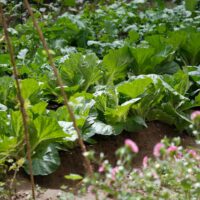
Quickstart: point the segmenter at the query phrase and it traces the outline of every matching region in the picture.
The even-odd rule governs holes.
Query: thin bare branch
[[[64,100],[64,104],[66,107],[68,111],[74,127],[76,131],[78,138],[78,142],[81,149],[83,154],[84,153],[87,152],[86,146],[85,145],[82,139],[81,134],[76,122],[75,116],[72,109],[69,104],[67,95],[64,90],[64,87],[63,82],[56,67],[54,63],[53,58],[49,50],[47,43],[45,39],[42,31],[35,18],[31,7],[28,0],[24,0],[25,5],[28,10],[29,13],[32,18],[34,26],[36,29],[39,35],[39,37],[47,54],[50,66],[51,66],[55,76],[57,78],[57,82],[59,86]],[[93,169],[90,161],[88,158],[84,157],[84,164],[86,171],[89,174],[87,175],[92,175],[93,173]]]
[[[15,79],[17,92],[17,97],[20,105],[20,109],[22,116],[24,131],[25,140],[27,153],[27,159],[29,163],[29,167],[31,183],[32,187],[32,196],[34,200],[35,200],[35,187],[33,173],[32,167],[31,150],[29,137],[28,124],[28,116],[25,108],[24,101],[23,97],[22,96],[20,86],[20,82],[18,78],[18,72],[15,59],[13,46],[10,39],[9,34],[7,30],[7,25],[6,20],[4,16],[2,5],[0,5],[0,13],[2,20],[3,27],[5,36],[5,39],[7,43],[8,49],[10,56],[11,63],[13,67],[13,74]]]

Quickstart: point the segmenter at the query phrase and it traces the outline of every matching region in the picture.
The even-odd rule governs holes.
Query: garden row
[[[200,96],[199,92],[200,76],[200,17],[198,10],[187,11],[183,4],[170,8],[161,9],[151,8],[144,10],[145,5],[132,1],[128,3],[117,1],[109,6],[101,6],[94,11],[90,9],[90,4],[85,4],[84,8],[75,15],[74,11],[62,13],[58,4],[43,5],[40,9],[35,9],[35,14],[47,40],[56,65],[64,82],[64,88],[70,99],[70,104],[75,114],[78,126],[80,128],[83,139],[89,143],[95,142],[92,137],[96,134],[105,135],[118,135],[124,130],[131,132],[137,131],[147,126],[146,121],[159,120],[174,126],[180,131],[187,130],[191,122],[190,118],[191,110],[200,106]],[[46,54],[41,45],[37,33],[33,27],[31,19],[27,18],[25,10],[22,15],[23,24],[17,24],[8,29],[15,49],[17,64],[20,75],[22,95],[25,100],[25,106],[28,112],[31,149],[34,175],[46,175],[55,171],[60,164],[58,151],[67,148],[72,148],[76,143],[77,137],[68,112],[63,105],[63,99],[52,70],[48,63]],[[24,157],[24,142],[22,119],[17,100],[15,82],[12,76],[12,69],[6,47],[2,40],[0,44],[1,48],[0,63],[0,140],[0,157],[2,165],[9,157],[18,160]],[[11,10],[16,13],[21,12],[22,4],[18,4]],[[27,161],[22,165],[28,173]],[[4,31],[0,30],[0,34],[2,37]]]

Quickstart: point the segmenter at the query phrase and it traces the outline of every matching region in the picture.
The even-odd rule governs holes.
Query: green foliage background
[[[121,133],[125,130],[133,133],[147,126],[147,122],[157,120],[173,125],[180,132],[184,130],[188,131],[188,126],[191,122],[189,116],[192,110],[200,106],[200,96],[199,92],[200,76],[199,68],[200,62],[200,14],[197,1],[191,1],[181,2],[177,5],[171,3],[168,8],[163,2],[144,2],[136,1],[113,1],[107,4],[102,1],[98,3],[88,1],[83,4],[72,1],[63,1],[49,2],[41,1],[33,2],[32,6],[49,46],[56,65],[64,82],[66,92],[70,98],[70,104],[74,111],[78,126],[85,141],[89,143],[94,142],[94,134],[109,135],[116,135]],[[68,113],[63,106],[63,99],[48,61],[32,22],[23,6],[22,2],[8,1],[5,7],[5,11],[10,26],[8,30],[14,46],[17,64],[20,74],[22,94],[24,98],[29,117],[29,127],[34,175],[47,175],[56,170],[60,163],[58,152],[61,149],[71,148],[76,145],[77,137]],[[3,39],[3,32],[0,28],[0,80],[0,158],[3,164],[8,158],[20,159],[25,156],[23,144],[23,132],[22,121],[16,96],[16,89],[13,77],[7,48]],[[28,173],[26,161],[24,167]]]

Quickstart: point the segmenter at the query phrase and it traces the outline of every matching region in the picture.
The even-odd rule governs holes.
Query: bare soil
[[[148,123],[148,128],[136,133],[129,133],[125,132],[117,136],[97,136],[94,138],[97,142],[96,144],[86,146],[90,149],[94,150],[98,154],[101,152],[103,152],[108,160],[113,164],[116,162],[115,151],[124,144],[124,140],[128,138],[136,142],[139,148],[139,152],[137,157],[133,161],[133,166],[137,168],[141,166],[142,162],[144,156],[152,156],[153,146],[166,136],[171,138],[176,136],[180,136],[182,141],[182,145],[186,147],[189,146],[195,146],[195,142],[193,138],[183,133],[181,134],[175,133],[173,128],[159,122]],[[58,192],[61,192],[60,188],[64,185],[71,187],[75,187],[75,183],[65,180],[64,176],[68,174],[73,173],[84,175],[85,172],[82,160],[83,159],[78,147],[68,152],[60,152],[61,160],[61,165],[53,174],[46,176],[39,176],[35,177],[36,184],[42,188],[47,190],[42,193],[44,194],[39,194],[38,199],[43,200],[52,200],[57,199]],[[17,187],[17,194],[21,195],[14,199],[24,200],[28,198],[26,194],[30,193],[30,186],[29,177],[25,173],[21,172],[18,176],[18,183],[21,183]],[[88,199],[92,200],[93,197],[91,195],[80,199]]]

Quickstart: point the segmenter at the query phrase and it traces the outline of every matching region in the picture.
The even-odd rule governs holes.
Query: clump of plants
[[[129,139],[125,140],[125,145],[116,151],[118,158],[117,164],[113,166],[109,161],[105,159],[104,155],[100,153],[100,159],[96,160],[92,153],[88,154],[93,160],[98,163],[99,167],[98,171],[91,177],[84,178],[82,182],[83,184],[80,194],[88,193],[93,193],[97,199],[139,200],[168,199],[191,200],[191,199],[198,200],[200,197],[200,155],[199,150],[188,148],[183,148],[180,144],[180,138],[175,138],[171,141],[166,138],[154,146],[152,159],[146,156],[143,159],[143,166],[140,168],[133,168],[132,158],[136,156],[139,151],[137,144],[133,141]]]
[[[1,27],[4,12],[8,28],[0,29],[0,95],[0,161],[0,175],[2,174],[0,186],[0,194],[5,194],[5,185],[4,180],[10,166],[14,173],[14,179],[18,169],[22,166],[27,173],[35,175],[47,175],[53,173],[60,165],[59,149],[70,149],[79,143],[84,152],[84,141],[91,143],[94,135],[118,135],[124,131],[135,132],[147,126],[146,122],[158,120],[176,127],[178,131],[188,130],[189,125],[199,142],[200,124],[198,111],[194,112],[190,120],[189,116],[190,110],[200,106],[200,95],[199,90],[200,78],[199,74],[200,56],[200,14],[197,0],[172,1],[178,3],[169,8],[165,6],[164,1],[156,0],[158,7],[149,4],[149,1],[102,1],[98,5],[89,0],[84,4],[76,4],[76,0],[68,1],[58,1],[48,4],[44,1],[30,1],[35,15],[27,11],[22,2],[0,0],[2,7],[0,22]],[[104,155],[100,156],[100,164],[99,174],[95,174],[91,179],[82,181],[87,185],[93,184],[93,193],[105,193],[105,197],[132,199],[126,194],[140,194],[146,199],[163,194],[164,188],[168,191],[172,199],[179,195],[184,198],[183,194],[190,198],[190,194],[182,192],[183,187],[166,186],[158,172],[159,180],[147,179],[147,172],[152,173],[154,164],[152,160],[145,157],[146,167],[141,170],[133,170],[131,166],[132,157],[139,151],[136,144],[127,139],[125,146],[116,152],[120,159],[114,167],[104,159]],[[174,146],[178,149],[171,155],[167,150],[170,144],[163,143],[159,156],[155,156],[155,163],[172,162],[178,158],[175,152],[182,151],[181,147]],[[6,40],[8,44],[9,37],[14,48],[15,57],[11,55],[16,61],[16,67],[19,77],[19,84],[14,84],[18,77],[13,72]],[[22,121],[25,115],[21,115],[20,108],[17,98],[19,91],[24,102],[21,106],[27,113],[27,124]],[[24,129],[29,133],[30,145],[24,143]],[[33,23],[30,14],[39,22],[39,27]],[[125,179],[127,186],[126,190],[120,185]],[[79,176],[71,175],[66,178],[81,179]],[[188,152],[183,149],[181,160]],[[36,32],[34,26],[39,30],[40,40]],[[59,81],[59,87],[56,83],[56,76]],[[49,50],[46,45],[41,44],[47,41]],[[170,175],[176,175],[173,170]],[[67,95],[69,99],[69,107],[67,101]],[[29,156],[26,160],[26,151]],[[161,173],[166,174],[165,169]],[[7,162],[12,159],[12,163]],[[168,167],[173,167],[170,163]],[[189,167],[185,165],[185,170]],[[132,185],[137,183],[137,187]]]
[[[194,111],[191,115],[192,125],[191,123],[190,127],[192,130],[193,135],[195,136],[197,140],[197,144],[200,144],[200,111]]]

